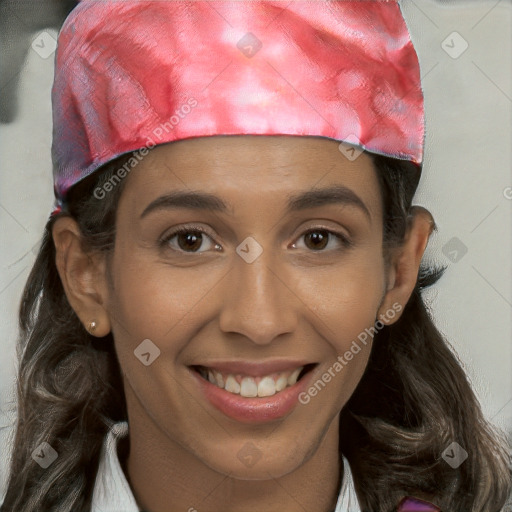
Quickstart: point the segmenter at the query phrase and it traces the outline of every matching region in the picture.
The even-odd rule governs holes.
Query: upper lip
[[[236,360],[232,361],[220,360],[210,361],[198,363],[190,366],[199,366],[220,371],[222,373],[235,374],[242,374],[254,377],[262,376],[282,372],[295,370],[297,368],[315,364],[310,361],[302,360],[280,359],[257,361],[244,361]]]

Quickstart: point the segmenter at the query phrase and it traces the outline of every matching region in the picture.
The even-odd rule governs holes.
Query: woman
[[[44,242],[25,290],[20,315],[23,337],[19,384],[19,415],[10,479],[2,511],[68,510],[343,511],[499,511],[511,489],[506,445],[485,421],[464,373],[427,314],[420,291],[440,275],[419,265],[434,223],[427,210],[411,206],[423,159],[424,116],[418,61],[396,2],[231,2],[83,2],[69,17],[60,35],[54,91],[54,147],[56,207],[46,227]]]

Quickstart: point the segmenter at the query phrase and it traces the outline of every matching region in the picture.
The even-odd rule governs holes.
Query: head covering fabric
[[[383,0],[359,1],[296,0],[292,2],[270,1],[83,0],[66,20],[59,35],[54,84],[52,91],[54,131],[52,149],[56,211],[63,209],[68,189],[104,164],[126,153],[187,138],[220,135],[281,135],[318,136],[347,142],[371,152],[422,164],[424,142],[424,115],[419,62],[398,2]]]

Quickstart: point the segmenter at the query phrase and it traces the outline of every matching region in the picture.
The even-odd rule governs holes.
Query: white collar
[[[121,467],[117,452],[118,441],[128,435],[128,422],[120,422],[113,426],[106,437],[103,445],[99,467],[95,485],[92,503],[92,512],[140,512],[124,473]],[[342,456],[344,467],[344,476],[335,512],[361,512],[354,488],[350,466],[346,458]]]

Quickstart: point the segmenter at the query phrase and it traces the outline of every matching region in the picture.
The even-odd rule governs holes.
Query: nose
[[[225,282],[225,291],[226,299],[223,304],[219,322],[221,330],[225,333],[237,333],[259,345],[267,345],[280,335],[284,334],[293,333],[297,325],[300,300],[295,294],[285,272],[279,269],[271,257],[270,251],[265,251],[254,262],[248,263],[240,257],[236,256],[235,262]]]

